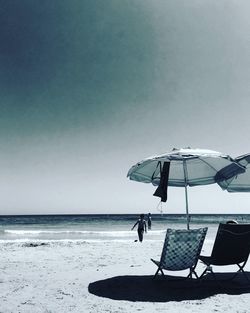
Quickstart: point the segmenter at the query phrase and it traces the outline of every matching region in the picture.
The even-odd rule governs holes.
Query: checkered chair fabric
[[[181,230],[167,229],[165,240],[159,264],[159,268],[174,271],[189,269],[195,266],[198,260],[199,255],[207,232],[207,228],[202,228],[198,229],[186,230]]]

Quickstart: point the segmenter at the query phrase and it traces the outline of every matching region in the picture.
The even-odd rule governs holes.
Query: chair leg
[[[196,278],[197,280],[199,277],[194,269],[193,271],[192,271]]]
[[[244,267],[246,263],[245,261],[243,264],[244,265],[237,264],[239,268],[239,270],[235,273],[234,273],[233,277],[229,278],[230,279],[225,279],[225,281],[231,281],[241,272],[242,272],[247,281],[250,283],[250,280],[247,275],[245,271],[244,272]],[[212,267],[209,265],[208,265],[199,278],[201,279],[207,272],[210,272],[215,280],[219,287],[224,288],[224,287],[218,280],[215,273],[213,271]]]
[[[160,270],[161,272],[161,273],[164,277],[164,272],[163,271],[159,266],[153,278],[154,280],[156,278],[159,272]]]
[[[198,279],[199,278],[197,274],[194,269],[195,268],[190,268],[189,271],[190,269],[188,276],[186,277],[192,279],[193,278],[192,276],[194,273],[194,276]]]
[[[207,265],[205,269],[202,273],[199,278],[203,278],[201,277],[206,276],[204,275],[208,272],[212,272],[212,267],[209,265]]]
[[[238,271],[234,273],[233,277],[228,280],[234,280],[236,276],[240,273],[242,273],[248,282],[250,282],[250,281],[245,271],[244,272],[244,267],[246,263],[246,260],[242,265],[238,264],[236,265],[240,268],[239,269]]]
[[[206,274],[208,270],[206,269],[208,268],[207,266],[200,276],[200,278],[201,278],[206,275]]]
[[[154,280],[158,274],[158,273],[160,269],[158,268],[153,278]]]
[[[246,263],[246,260],[242,265],[238,264],[237,264],[239,268],[239,269],[235,274],[232,279],[234,279],[237,274],[241,272],[242,272],[247,281],[250,282],[250,281],[245,271],[244,272],[244,267]]]

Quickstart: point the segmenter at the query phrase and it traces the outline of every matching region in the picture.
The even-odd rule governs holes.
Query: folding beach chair
[[[243,272],[248,281],[248,277],[244,271],[244,268],[248,259],[250,251],[250,224],[223,224],[219,224],[219,225],[212,251],[211,256],[200,256],[199,259],[207,266],[203,273],[202,273],[200,277],[203,277],[207,272],[211,272],[215,278],[216,278],[211,265],[219,266],[232,265],[238,265],[239,269],[232,278],[233,279],[239,272]]]
[[[158,266],[158,268],[154,276],[154,278],[158,275],[159,271],[164,275],[163,270],[176,271],[189,269],[189,273],[187,278],[192,278],[193,273],[197,279],[198,276],[195,270],[204,240],[207,232],[207,228],[201,228],[199,229],[185,230],[181,230],[167,229],[166,235],[160,261],[155,261],[154,259],[150,259]]]

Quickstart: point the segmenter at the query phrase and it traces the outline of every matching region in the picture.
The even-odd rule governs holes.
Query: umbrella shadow
[[[90,283],[87,290],[94,295],[115,300],[140,301],[145,302],[165,302],[172,301],[195,300],[200,300],[219,294],[228,294],[237,295],[245,293],[250,293],[250,284],[244,275],[240,274],[233,280],[231,280],[233,273],[216,273],[216,280],[209,274],[201,280],[193,279],[184,279],[181,277],[166,276],[163,278],[153,280],[153,276],[118,276]],[[250,273],[245,274],[250,278]]]

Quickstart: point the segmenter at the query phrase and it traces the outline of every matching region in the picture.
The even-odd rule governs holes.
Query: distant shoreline
[[[104,216],[102,217],[115,216],[129,216],[133,217],[134,216],[138,217],[138,213],[94,213],[74,214],[65,214],[58,213],[54,214],[0,214],[0,218],[3,217],[27,217],[32,216],[30,217],[49,216],[83,216],[81,217],[88,216],[95,216],[99,217]],[[250,213],[243,213],[237,212],[239,213],[189,213],[190,216],[237,216],[241,215],[246,216],[250,216]],[[184,213],[152,213],[151,211],[151,215],[157,217],[166,216],[164,217],[171,216],[177,216],[181,217],[182,216],[186,216],[186,214]]]

